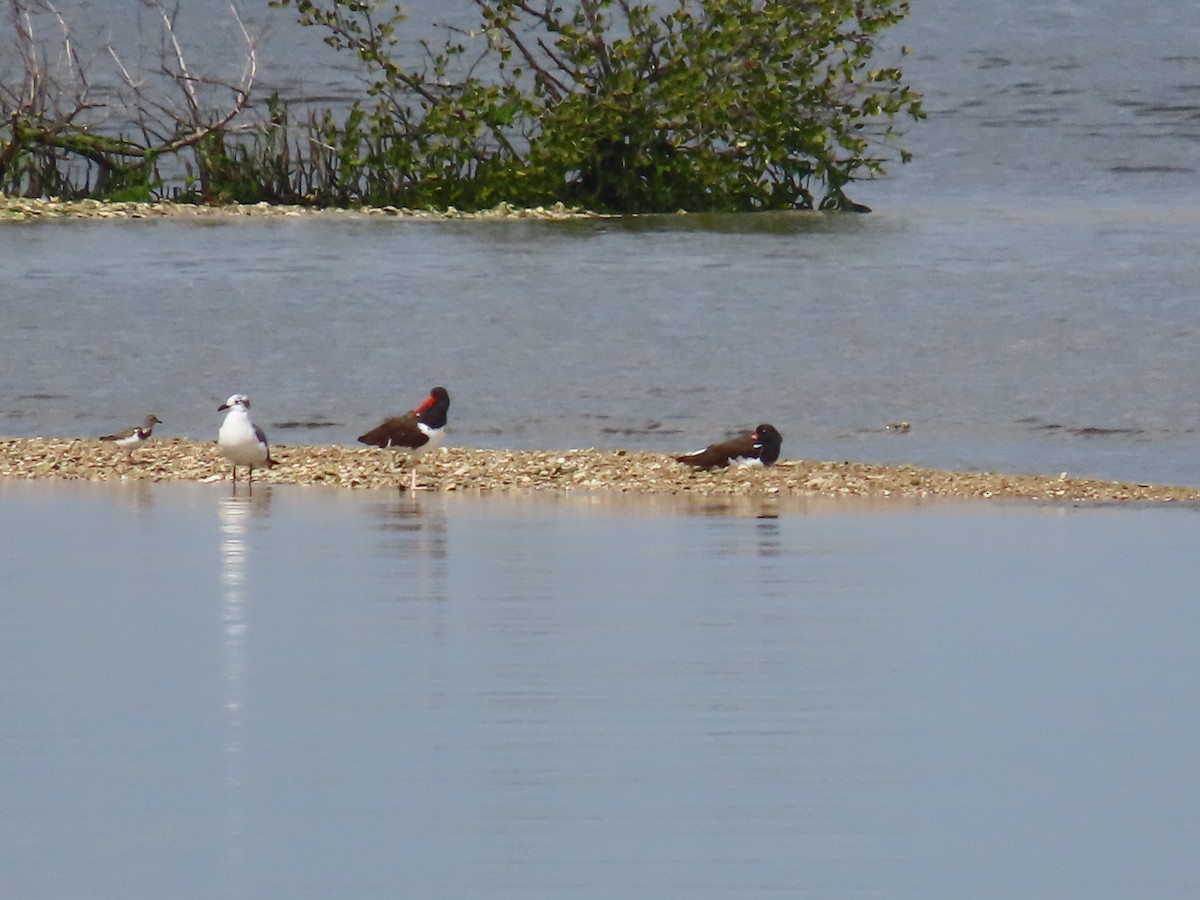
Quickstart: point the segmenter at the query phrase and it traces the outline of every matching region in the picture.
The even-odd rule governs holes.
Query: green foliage
[[[0,191],[17,194],[23,182],[33,188],[32,193],[73,198],[94,195],[114,200],[149,200],[160,185],[156,170],[157,154],[134,141],[123,137],[110,137],[83,129],[71,130],[47,123],[34,114],[12,114],[7,124],[8,134],[0,136],[7,148],[0,156]],[[82,160],[82,178],[72,179],[63,166],[64,160]]]
[[[407,68],[394,58],[401,15],[398,6],[380,20],[375,5],[357,0],[273,0],[276,7],[294,6],[301,24],[326,28],[329,45],[356,53],[368,71],[369,95],[378,100],[369,115],[356,106],[341,134],[327,129],[324,136],[352,154],[359,168],[344,171],[340,189],[353,191],[358,177],[362,202],[381,199],[413,205],[481,207],[505,200],[522,206],[557,201],[618,212],[853,207],[842,191],[854,179],[884,173],[884,149],[898,116],[923,118],[919,95],[903,83],[899,67],[869,68],[878,34],[907,15],[908,3],[883,0],[676,0],[660,7],[617,0],[581,0],[573,5],[536,4],[525,0],[475,0],[481,27],[471,34],[454,33],[436,53],[429,46],[420,66]],[[396,178],[383,179],[378,167],[402,162]]]
[[[143,140],[105,136],[81,119],[95,104],[79,71],[74,108],[47,82],[29,30],[22,32],[28,90],[0,90],[0,190],[68,196],[90,195],[144,199],[169,193],[203,202],[255,201],[473,209],[563,203],[612,212],[725,211],[802,208],[857,209],[843,192],[856,180],[883,174],[886,159],[909,159],[894,143],[897,119],[923,119],[921,100],[894,65],[872,67],[878,36],[908,14],[908,0],[577,0],[458,0],[478,17],[472,28],[445,28],[442,41],[402,39],[407,24],[400,6],[379,0],[270,0],[304,27],[320,29],[331,48],[354,58],[363,73],[363,96],[334,109],[300,101],[298,117],[277,97],[268,98],[259,120],[247,125],[250,83],[234,87],[235,103],[224,117],[205,117],[181,55],[174,82],[187,104],[166,129],[133,118]],[[36,88],[40,103],[17,102]],[[136,112],[164,108],[143,103]]]

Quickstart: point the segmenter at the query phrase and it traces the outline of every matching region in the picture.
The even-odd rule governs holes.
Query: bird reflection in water
[[[446,520],[444,506],[436,499],[406,495],[372,507],[378,519],[376,528],[390,539],[384,542],[387,555],[433,559],[445,559],[447,551],[446,540]]]
[[[778,498],[737,497],[733,498],[713,498],[695,506],[694,511],[710,520],[706,524],[706,555],[713,558],[727,557],[758,558],[760,569],[757,581],[764,596],[786,596],[794,591],[789,568],[780,561],[795,551],[787,545],[783,534],[780,505]]]
[[[693,510],[701,515],[728,519],[739,536],[748,537],[743,526],[748,520],[756,520],[753,532],[753,554],[762,557],[773,557],[782,555],[779,524],[780,506],[778,499],[773,497],[734,497],[710,499],[696,505]],[[745,541],[738,541],[736,546],[730,546],[730,552],[740,555],[746,552]]]
[[[269,515],[270,490],[260,488],[259,494],[252,497],[226,496],[218,501],[221,565],[219,578],[221,601],[220,617],[222,646],[223,714],[226,725],[224,752],[224,790],[226,801],[224,819],[229,887],[227,894],[237,896],[243,857],[244,827],[242,808],[244,708],[247,630],[245,576],[248,555],[247,528],[251,519]]]
[[[448,533],[444,498],[405,494],[369,507],[381,537],[378,553],[381,557],[404,560],[403,568],[390,583],[399,589],[394,599],[446,600],[447,594]]]

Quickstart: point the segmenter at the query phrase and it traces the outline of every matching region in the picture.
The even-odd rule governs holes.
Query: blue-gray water
[[[1194,763],[1200,613],[1191,572],[1200,522],[1193,509],[1040,509],[939,504],[930,506],[473,498],[261,486],[252,498],[231,498],[226,485],[87,485],[0,483],[0,565],[6,573],[0,636],[0,844],[6,897],[151,898],[861,897],[1188,898],[1199,884],[1200,786]]]
[[[218,405],[234,390],[250,394],[257,422],[278,442],[350,442],[383,418],[414,406],[435,383],[451,389],[450,440],[468,446],[693,448],[734,429],[771,421],[785,434],[784,455],[1198,483],[1195,428],[1200,419],[1200,306],[1192,301],[1200,275],[1200,214],[1196,209],[948,209],[890,212],[861,217],[560,224],[295,221],[201,225],[191,222],[70,223],[0,230],[4,314],[0,433],[99,435],[157,413],[165,435],[215,436]],[[895,419],[913,423],[902,437],[883,429]]]
[[[6,898],[655,897],[1189,898],[1200,884],[1196,704],[1195,510],[809,504],[781,506],[419,496],[260,487],[252,502],[230,500],[228,485],[80,485],[3,482],[0,492],[0,891]],[[692,448],[735,427],[770,420],[785,433],[784,454],[1197,483],[1198,364],[1200,7],[1192,3],[969,3],[922,0],[893,40],[914,48],[904,65],[932,114],[905,139],[916,161],[851,193],[877,210],[866,217],[665,218],[581,223],[346,221],[47,223],[0,227],[0,435],[97,435],[158,413],[164,434],[215,437],[218,404],[235,389],[252,394],[256,418],[277,442],[345,442],[441,382],[452,390],[451,441],[473,446]],[[263,79],[284,94],[341,93],[349,80],[277,25],[263,47]],[[62,3],[118,42],[152,18],[143,6]],[[223,3],[184,3],[181,34],[212,28],[230,47]]]

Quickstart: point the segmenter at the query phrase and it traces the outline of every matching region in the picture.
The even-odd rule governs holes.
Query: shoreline
[[[1156,503],[1200,501],[1200,487],[1110,481],[1082,477],[952,471],[913,466],[787,459],[767,468],[733,468],[702,472],[674,461],[670,454],[645,451],[597,450],[518,451],[449,447],[422,458],[417,469],[419,487],[446,492],[568,492],[661,495],[788,497],[942,498],[1105,503],[1125,502]],[[217,452],[215,442],[179,438],[153,439],[130,454],[114,445],[94,438],[0,438],[0,478],[102,481],[153,481],[230,482],[230,466]],[[255,472],[255,481],[264,484],[302,484],[364,489],[407,488],[410,467],[392,468],[397,458],[392,451],[358,446],[272,444],[272,455],[280,465]]]
[[[565,206],[560,202],[547,207],[522,208],[503,202],[491,209],[469,212],[450,207],[440,210],[389,206],[377,207],[326,207],[280,204],[261,202],[250,204],[229,203],[221,205],[170,201],[112,201],[92,199],[68,200],[57,198],[27,198],[10,196],[0,193],[0,223],[69,220],[149,219],[176,218],[210,219],[327,217],[387,217],[417,220],[440,221],[454,219],[486,220],[493,219],[524,219],[553,220],[613,218],[608,215]]]

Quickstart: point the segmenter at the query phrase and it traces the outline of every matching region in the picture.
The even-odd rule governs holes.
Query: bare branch
[[[140,96],[142,83],[134,80],[120,58],[115,48],[108,44],[107,50],[117,66],[122,79],[128,88],[136,95]]]
[[[539,59],[511,25],[506,22],[498,26],[525,61],[526,66],[530,69],[546,88],[552,99],[557,102],[571,93],[570,88],[562,81],[553,75],[543,61]],[[543,40],[539,36],[537,44],[551,61],[568,77],[574,78],[576,74],[572,68],[566,65],[549,50]],[[516,6],[545,25],[546,15],[533,9],[523,2],[518,2]],[[487,6],[486,0],[475,0],[476,5],[482,9]]]
[[[239,14],[236,5],[232,1],[229,5],[231,13],[237,23],[246,43],[247,51],[247,58],[239,88],[240,92],[248,97],[256,81],[257,71],[257,50],[255,41],[250,34]]]
[[[84,72],[78,58],[67,22],[54,5],[47,0],[42,0],[44,7],[58,22],[62,35],[62,43],[67,66],[72,80],[81,85],[85,95],[89,86]]]
[[[40,62],[34,37],[33,22],[27,6],[17,0],[11,0],[10,8],[18,50],[22,58],[24,73],[24,78],[21,91],[13,94],[14,106],[20,108],[33,109],[43,77],[43,68]]]
[[[174,28],[174,20],[178,14],[178,4],[173,14],[168,14],[162,0],[142,0],[143,4],[157,11],[163,23],[164,32],[173,50],[178,68],[175,73],[170,73],[183,92],[193,122],[199,119],[200,111],[194,84]]]
[[[178,87],[184,98],[185,110],[181,113],[176,105],[153,97],[145,91],[144,81],[137,80],[128,70],[113,47],[107,48],[120,72],[122,80],[132,96],[130,107],[138,115],[138,125],[148,140],[146,150],[157,154],[172,153],[200,142],[210,135],[224,129],[247,108],[257,76],[258,61],[256,44],[233,3],[230,10],[246,44],[246,58],[242,73],[236,84],[195,75],[189,68],[183,48],[175,29],[177,10],[169,13],[161,0],[141,0],[146,6],[158,12],[173,56],[173,66],[164,60],[160,72]],[[199,89],[203,86],[228,88],[234,94],[233,102],[225,112],[214,119],[204,113]],[[153,120],[160,118],[172,123],[170,129],[156,128]]]
[[[563,61],[549,48],[543,39],[539,37],[538,45],[541,49],[555,64],[563,73],[577,83],[582,82],[584,78],[581,72]],[[552,76],[546,71],[542,71],[545,77],[553,80],[561,92],[558,99],[570,93],[570,89]]]

